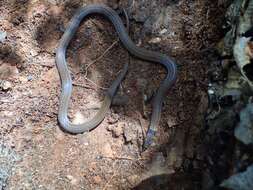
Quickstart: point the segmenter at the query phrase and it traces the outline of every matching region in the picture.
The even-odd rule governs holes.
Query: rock
[[[164,35],[163,34],[167,33],[168,30],[167,29],[163,29],[160,31],[160,35]]]
[[[232,126],[237,122],[236,113],[232,110],[223,110],[225,111],[221,111],[218,116],[217,115],[215,119],[208,120],[208,125],[210,126],[208,130],[208,132],[210,135],[214,135],[216,133],[223,131],[227,128],[228,129]]]
[[[8,81],[0,81],[0,89],[2,89],[4,91],[8,91],[12,89],[12,83]]]
[[[27,80],[29,81],[33,80],[33,76],[32,75],[28,75]]]
[[[241,16],[236,16],[237,20],[237,24],[233,24],[236,25],[231,27],[236,27],[236,36],[233,36],[234,39],[236,39],[234,44],[233,51],[234,58],[242,74],[242,75],[249,84],[252,89],[253,89],[252,73],[251,74],[252,66],[252,60],[251,62],[252,50],[251,38],[252,34],[252,13],[253,1],[247,1],[247,3],[244,7],[243,13],[239,15]],[[231,7],[235,7],[236,2],[238,3],[238,9],[240,9],[243,5],[244,1],[239,1],[235,1],[233,6]],[[241,11],[239,10],[238,10],[239,13]],[[243,34],[245,35],[240,35]]]
[[[0,43],[2,43],[6,40],[7,34],[5,31],[0,31]]]
[[[161,42],[161,38],[157,37],[155,38],[151,38],[153,39],[149,40],[149,43],[155,43],[153,44],[157,43],[160,43]]]
[[[138,0],[131,4],[131,8],[128,13],[130,18],[134,19],[135,21],[144,23],[143,32],[153,33],[162,35],[169,34],[168,28],[169,28],[171,21],[172,23],[173,11],[178,8],[175,6],[175,2],[167,1],[159,2],[161,1],[156,1]]]
[[[246,108],[241,111],[240,114],[240,121],[234,132],[235,137],[242,142],[247,145],[249,144],[253,144],[253,103],[249,103],[246,107]]]
[[[246,169],[246,171],[236,174],[232,176],[226,180],[222,182],[221,187],[227,188],[235,190],[252,190],[253,184],[253,164]]]
[[[33,58],[34,57],[38,55],[38,52],[34,50],[30,50],[30,54]]]

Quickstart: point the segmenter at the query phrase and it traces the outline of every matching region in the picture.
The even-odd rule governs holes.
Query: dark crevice
[[[243,69],[244,72],[248,79],[252,82],[253,80],[253,61],[251,61],[251,63],[244,66]]]

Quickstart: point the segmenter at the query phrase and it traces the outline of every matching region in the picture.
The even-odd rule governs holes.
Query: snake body
[[[162,102],[168,90],[175,81],[177,73],[176,64],[167,56],[163,54],[147,50],[136,46],[132,40],[130,39],[122,21],[116,11],[104,5],[94,4],[96,5],[90,5],[79,9],[70,22],[61,39],[56,52],[56,63],[61,80],[62,91],[60,96],[60,100],[58,118],[61,127],[66,131],[73,134],[83,133],[93,129],[101,123],[105,117],[106,113],[110,108],[111,103],[119,85],[126,75],[128,68],[128,64],[125,64],[121,72],[106,92],[103,102],[99,110],[93,118],[81,124],[72,124],[69,120],[67,114],[72,91],[72,82],[70,73],[67,66],[66,57],[66,50],[70,42],[77,30],[82,20],[89,15],[94,14],[98,14],[108,19],[113,25],[123,45],[130,53],[132,55],[143,60],[154,62],[162,65],[167,69],[167,74],[157,91],[152,103],[152,113],[150,125],[144,145],[145,148],[150,145],[160,119],[161,115]]]

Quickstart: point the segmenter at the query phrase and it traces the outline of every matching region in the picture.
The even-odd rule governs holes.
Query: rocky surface
[[[251,82],[246,73],[251,71],[251,43],[251,31],[252,21],[248,18],[252,16],[252,6],[253,1],[243,1],[232,1],[227,4],[227,11],[226,16],[227,22],[224,26],[227,32],[224,37],[218,45],[217,49],[221,57],[212,63],[209,70],[210,81],[208,93],[210,102],[206,118],[207,124],[206,129],[203,130],[205,145],[209,148],[205,156],[207,172],[203,178],[204,182],[208,181],[212,183],[206,183],[205,189],[234,189],[238,190],[243,189],[252,189],[252,182],[253,176],[251,170],[253,161],[252,158],[252,135],[253,131],[252,126],[252,98],[253,92],[251,86]],[[241,15],[238,13],[243,10]]]

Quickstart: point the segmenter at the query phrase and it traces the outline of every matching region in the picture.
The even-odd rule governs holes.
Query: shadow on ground
[[[3,62],[13,66],[15,65],[20,66],[22,65],[18,65],[16,64],[22,63],[22,59],[21,56],[18,55],[15,50],[15,47],[12,46],[7,44],[8,43],[3,43],[5,44],[0,44],[0,60],[4,61]]]
[[[196,177],[200,177],[199,176],[195,176],[195,180],[192,174],[187,174],[189,175],[182,173],[177,173],[179,174],[175,174],[171,175],[165,174],[154,176],[151,177],[144,180],[139,184],[135,187],[131,189],[134,190],[183,190],[181,189],[188,190],[193,190],[193,186],[195,188],[197,188],[195,183],[200,180]]]

